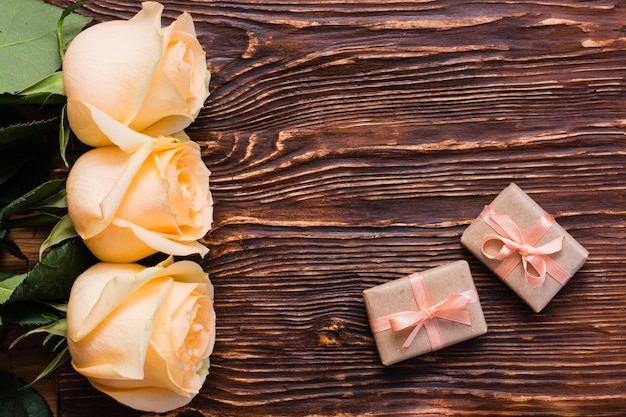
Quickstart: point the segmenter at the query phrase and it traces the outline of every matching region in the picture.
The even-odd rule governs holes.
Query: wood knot
[[[323,347],[327,347],[331,346],[334,347],[341,346],[343,337],[343,331],[345,327],[343,320],[339,318],[331,318],[320,325],[317,330],[317,339],[318,346]]]

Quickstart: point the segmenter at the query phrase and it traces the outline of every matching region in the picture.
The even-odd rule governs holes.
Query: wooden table
[[[215,286],[218,331],[210,375],[202,391],[189,406],[167,416],[360,416],[407,415],[496,416],[549,415],[622,416],[626,411],[626,2],[605,0],[591,1],[306,1],[302,0],[180,1],[164,1],[167,22],[185,9],[192,13],[212,71],[211,98],[188,134],[202,145],[215,201],[215,225],[205,242],[211,251],[203,263]],[[587,262],[541,314],[536,314],[459,243],[462,232],[486,204],[511,182],[516,182],[591,252]],[[481,337],[386,368],[379,361],[361,296],[364,289],[457,259],[469,260],[490,331]],[[58,374],[59,417],[140,416],[100,394],[68,367]],[[132,0],[91,0],[81,11],[99,21],[131,17],[140,7]],[[53,0],[64,7],[70,0]]]

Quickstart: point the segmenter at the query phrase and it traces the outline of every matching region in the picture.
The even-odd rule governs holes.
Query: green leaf
[[[21,274],[17,274],[4,278],[0,283],[0,304],[3,304],[9,300],[13,294],[16,288],[18,288],[26,278],[28,274],[25,273]]]
[[[33,381],[26,385],[20,389],[29,389],[38,381],[60,367],[64,363],[70,359],[69,347],[65,346],[52,360],[46,367]]]
[[[47,77],[31,86],[19,92],[19,94],[28,97],[32,97],[38,95],[52,95],[65,96],[65,93],[63,79],[63,75],[61,71],[53,73]]]
[[[30,156],[26,154],[22,156],[24,157],[2,158],[4,160],[0,164],[0,185],[10,180],[24,165],[29,157]]]
[[[0,94],[5,93],[14,94],[29,87],[57,71],[61,65],[61,60],[58,48],[57,29],[59,21],[63,13],[63,9],[46,3],[41,0],[2,0],[2,13],[0,13]],[[63,20],[63,39],[67,42],[79,33],[91,19],[74,13]]]
[[[36,204],[29,208],[33,210],[58,209],[67,208],[66,190],[63,188],[56,193],[48,197]]]
[[[66,18],[76,9],[80,7],[88,2],[87,0],[83,0],[70,5],[64,10],[58,22],[57,27],[57,33],[58,49],[61,60],[63,59],[65,52],[69,43],[69,39],[66,43],[64,40],[65,37],[63,31]]]
[[[42,326],[48,325],[57,321],[65,316],[65,312],[61,308],[57,308],[49,303],[23,302],[13,302],[0,305],[0,317],[3,325],[12,326],[21,326],[25,327]]]
[[[64,317],[47,325],[36,328],[24,333],[14,340],[9,347],[11,350],[18,343],[25,338],[34,334],[41,333],[48,333],[49,336],[59,336],[63,338],[67,337],[67,321]]]
[[[15,257],[24,261],[28,263],[28,259],[23,253],[15,242],[12,241],[5,238],[0,238],[0,252],[6,252]]]
[[[67,302],[46,302],[42,304],[44,304],[49,307],[58,312],[65,314],[67,313]]]
[[[55,225],[50,234],[42,244],[39,251],[39,260],[42,261],[42,256],[45,251],[53,246],[57,245],[71,238],[78,237],[78,235],[74,227],[74,226],[69,214],[61,218],[57,224]]]
[[[60,339],[53,350],[64,344],[67,336],[67,320],[63,317],[47,325],[36,328],[24,333],[14,340],[9,347],[10,350],[20,341],[29,336],[39,333],[48,333],[44,341],[44,345],[55,336],[59,337]],[[70,358],[68,346],[65,346],[34,380],[20,388],[20,390],[30,389],[35,383],[56,369]]]
[[[24,390],[18,389],[24,386],[24,382],[19,380],[14,374],[4,372],[0,372],[0,401],[0,417],[52,417],[53,415],[47,403],[38,393],[31,389]]]
[[[59,117],[49,119],[34,121],[26,123],[22,123],[0,128],[0,151],[32,148],[34,142],[40,142],[43,136],[52,129],[57,127],[59,122]]]
[[[8,181],[0,185],[0,207],[5,207],[25,194],[49,179],[49,173],[53,166],[50,159],[43,155],[37,155],[34,159],[26,161],[25,165]]]
[[[13,201],[1,210],[0,211],[0,222],[8,219],[11,215],[25,212],[36,206],[50,197],[55,195],[63,189],[65,185],[65,180],[60,179],[58,180],[51,180],[41,184]]]
[[[57,246],[52,248],[42,261],[36,264],[21,284],[13,292],[9,301],[47,301],[67,299],[74,280],[89,267],[98,261],[79,238],[72,238]]]
[[[5,271],[0,271],[0,281],[4,280],[5,279],[9,278],[15,275],[14,273]]]
[[[50,119],[34,121],[29,123],[14,124],[0,128],[0,183],[3,187],[0,191],[0,205],[8,204],[12,200],[34,185],[46,180],[40,175],[43,170],[46,176],[51,164],[50,158],[46,150],[46,134],[59,126],[59,117]]]
[[[53,104],[64,103],[66,100],[62,72],[59,71],[54,73],[33,85],[23,90],[18,93],[23,103],[40,104]]]
[[[59,132],[59,146],[60,154],[64,163],[66,167],[70,167],[66,157],[67,147],[69,143],[71,130],[69,125],[69,121],[67,117],[67,104],[62,109],[61,118],[61,122]]]
[[[64,104],[66,100],[64,88],[62,72],[58,71],[29,87],[13,94],[0,94],[0,104],[10,104],[14,105],[33,104],[41,105],[42,104]]]
[[[20,217],[14,220],[7,220],[0,223],[0,228],[4,229],[23,228],[32,228],[44,226],[52,226],[58,223],[60,217],[49,213],[43,213],[25,217]]]

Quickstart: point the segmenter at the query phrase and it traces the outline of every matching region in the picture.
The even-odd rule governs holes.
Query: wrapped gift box
[[[587,251],[529,196],[515,184],[511,184],[498,195],[481,213],[463,233],[461,243],[511,288],[536,312],[541,311],[584,263],[588,255]]]
[[[457,261],[405,277],[365,290],[363,294],[365,305],[376,344],[382,363],[388,365],[460,342],[486,333],[487,328],[482,309],[467,261]]]

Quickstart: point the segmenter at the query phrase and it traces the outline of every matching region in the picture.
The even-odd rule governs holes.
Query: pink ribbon
[[[550,275],[562,285],[565,285],[572,275],[563,268],[548,255],[562,251],[564,235],[538,247],[534,246],[556,221],[545,211],[536,224],[524,235],[519,227],[508,215],[495,213],[489,206],[485,206],[480,216],[497,234],[486,235],[483,239],[481,247],[482,253],[489,259],[502,261],[499,266],[495,269],[494,273],[504,280],[521,261],[526,279],[530,285],[541,286],[545,281],[546,275]],[[503,244],[499,251],[494,254],[487,253],[485,245],[492,240],[498,240]],[[529,265],[538,273],[533,275],[529,270]]]
[[[378,333],[390,329],[395,332],[414,327],[402,346],[403,350],[410,346],[422,327],[425,329],[433,351],[445,346],[442,333],[436,318],[449,320],[471,326],[471,316],[469,312],[463,309],[470,304],[478,301],[478,295],[475,288],[464,292],[455,294],[433,305],[430,301],[421,274],[415,273],[407,277],[409,281],[418,309],[417,311],[403,311],[387,315],[370,321],[373,333]]]

